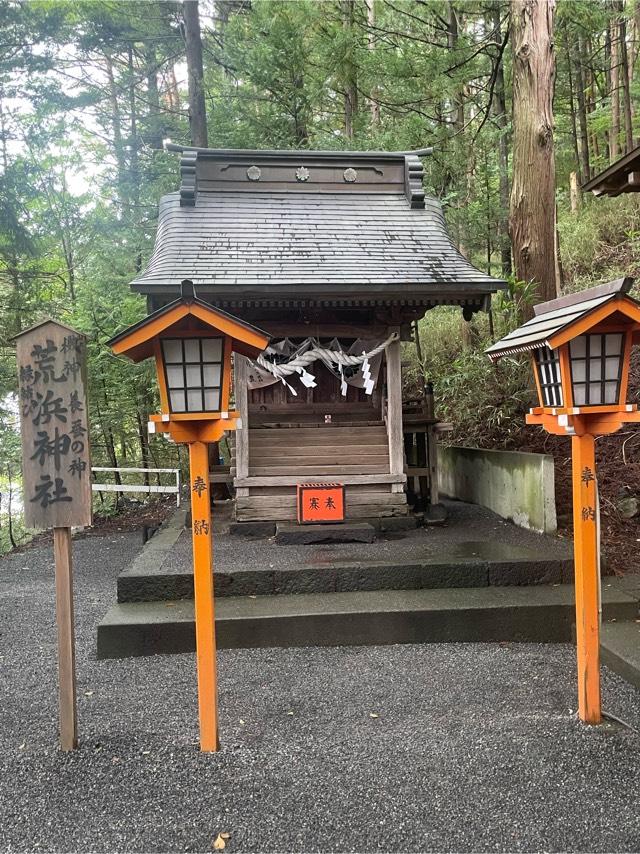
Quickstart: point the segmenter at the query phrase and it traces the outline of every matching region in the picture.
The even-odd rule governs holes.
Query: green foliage
[[[534,400],[528,358],[502,359],[496,366],[491,363],[483,351],[491,344],[488,316],[476,317],[471,325],[470,336],[472,345],[465,349],[461,347],[463,319],[460,309],[442,307],[429,312],[419,325],[423,357],[422,367],[417,363],[414,346],[406,345],[405,355],[410,361],[405,373],[406,393],[410,396],[419,390],[423,376],[433,382],[438,418],[453,423],[454,431],[443,438],[445,442],[483,447],[506,445],[521,432],[524,415]],[[499,297],[492,311],[497,337],[504,335],[522,322],[522,312],[529,299],[529,289],[522,283],[510,282],[510,290]]]
[[[19,458],[11,395],[15,390],[15,362],[10,337],[48,314],[80,329],[89,339],[89,384],[94,463],[177,465],[177,449],[160,438],[145,441],[147,415],[158,407],[152,365],[134,366],[112,357],[104,342],[118,330],[144,316],[147,306],[127,286],[151,254],[160,195],[177,189],[178,169],[175,156],[162,151],[162,139],[190,142],[181,2],[94,0],[12,0],[0,5],[3,46],[0,52],[0,480],[18,468]],[[507,40],[509,5],[505,0],[375,0],[373,21],[363,0],[200,0],[209,145],[237,147],[407,150],[433,146],[433,155],[424,158],[427,190],[442,199],[453,240],[473,263],[495,275],[501,271],[507,201],[504,193],[511,157],[501,158],[501,144],[511,145],[512,57]],[[609,0],[562,0],[557,5],[556,34],[555,144],[560,243],[567,291],[621,275],[637,275],[640,265],[640,207],[636,198],[586,199],[578,214],[568,212],[569,174],[578,169],[576,74],[583,70],[592,174],[608,164],[611,144],[610,39],[619,14]],[[413,347],[406,347],[408,393],[420,387],[424,375],[435,382],[439,415],[455,424],[454,440],[468,443],[509,442],[530,400],[528,368],[508,359],[493,368],[482,353],[490,338],[487,316],[476,317],[463,342],[460,312],[432,310],[421,323],[425,364],[417,365]],[[494,300],[493,319],[495,337],[519,323],[532,296],[532,286],[509,279],[507,292]],[[637,102],[640,64],[631,30],[637,3],[624,5],[634,66],[631,93]],[[498,70],[504,77],[505,112],[498,112]],[[637,138],[640,111],[632,117]]]
[[[595,199],[585,198],[583,206],[577,213],[563,211],[558,223],[562,260],[568,290],[579,290],[601,281],[607,281],[624,276],[640,277],[640,198],[636,195],[627,195],[612,199],[607,198]]]

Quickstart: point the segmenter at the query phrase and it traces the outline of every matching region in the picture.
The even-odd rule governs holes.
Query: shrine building
[[[192,282],[196,296],[270,333],[270,349],[256,362],[236,355],[234,369],[235,408],[241,412],[242,426],[232,438],[231,470],[238,521],[295,519],[297,484],[336,482],[345,486],[346,519],[367,519],[408,513],[402,403],[401,342],[411,340],[411,324],[437,305],[459,305],[466,319],[490,306],[490,295],[505,284],[474,268],[456,249],[448,235],[440,203],[423,192],[423,167],[417,154],[370,152],[261,151],[198,149],[168,144],[167,149],[181,153],[181,187],[161,199],[155,249],[147,267],[132,283],[133,290],[146,295],[150,312],[179,297],[183,280]]]

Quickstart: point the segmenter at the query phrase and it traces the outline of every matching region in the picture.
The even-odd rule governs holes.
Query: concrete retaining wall
[[[438,461],[440,490],[443,495],[478,504],[519,525],[539,532],[554,533],[557,529],[556,519],[553,458],[547,455],[519,452],[475,449],[458,446],[438,446]]]

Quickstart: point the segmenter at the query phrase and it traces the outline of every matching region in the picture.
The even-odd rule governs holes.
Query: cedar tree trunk
[[[512,275],[511,245],[509,230],[509,220],[508,131],[508,121],[506,103],[503,57],[496,57],[497,65],[495,75],[494,106],[495,119],[500,131],[498,154],[499,174],[499,196],[500,200],[499,223],[499,235],[502,275],[508,276]],[[503,36],[501,29],[501,6],[499,0],[495,0],[491,8],[491,25],[493,29],[493,42],[500,48]]]
[[[511,0],[511,39],[513,55],[513,173],[510,204],[510,224],[516,276],[522,280],[536,282],[537,301],[552,299],[557,295],[555,248],[555,171],[553,140],[553,112],[552,107],[555,73],[555,60],[553,38],[553,20],[555,0]]]
[[[204,92],[202,46],[199,16],[198,0],[184,0],[183,7],[187,67],[188,71],[189,111],[191,141],[194,147],[208,147],[206,112]]]

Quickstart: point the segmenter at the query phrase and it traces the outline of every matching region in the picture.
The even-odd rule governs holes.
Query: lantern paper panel
[[[572,340],[569,345],[573,399],[574,406],[597,405],[613,405],[619,402],[624,337],[624,333],[609,333],[605,334],[588,334],[579,336]]]
[[[559,354],[558,350],[552,350],[548,347],[542,347],[535,351],[536,365],[542,397],[542,406],[558,407],[563,405],[563,399],[559,358]]]
[[[196,412],[215,412],[220,410],[222,376],[223,342],[222,338],[176,338],[162,340],[163,356],[170,410],[175,413]]]

